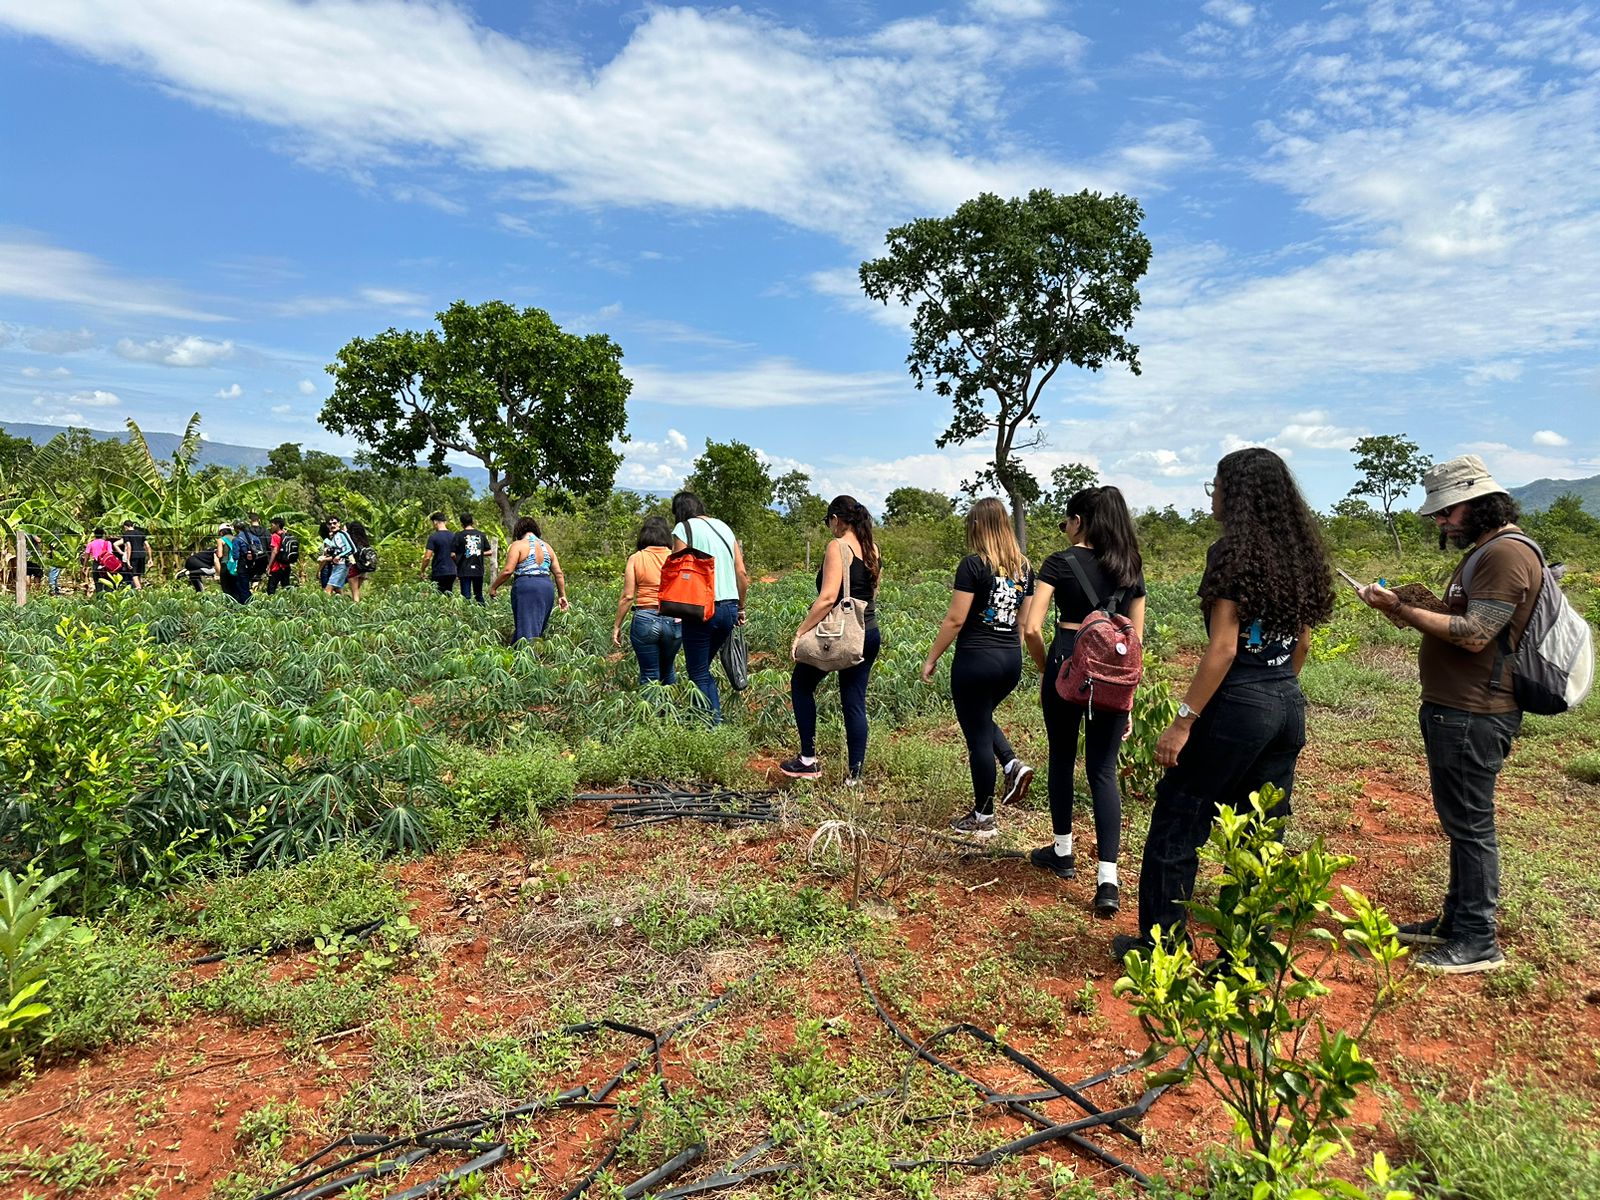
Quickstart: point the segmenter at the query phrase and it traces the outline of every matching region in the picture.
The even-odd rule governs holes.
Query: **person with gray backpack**
[[[1434,466],[1424,475],[1425,499],[1419,513],[1436,521],[1441,542],[1468,551],[1451,576],[1437,612],[1376,583],[1360,587],[1358,595],[1398,627],[1419,630],[1422,701],[1419,715],[1435,808],[1450,846],[1448,888],[1439,914],[1398,927],[1400,941],[1425,948],[1414,961],[1419,968],[1449,975],[1491,971],[1506,964],[1497,939],[1499,860],[1494,801],[1495,783],[1526,711],[1554,715],[1584,701],[1592,684],[1594,656],[1590,629],[1559,590],[1560,568],[1546,566],[1541,548],[1517,528],[1518,506],[1477,455],[1465,455]]]

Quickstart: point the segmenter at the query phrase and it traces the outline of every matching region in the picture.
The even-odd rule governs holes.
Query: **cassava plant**
[[[1319,838],[1300,853],[1290,853],[1280,838],[1284,821],[1266,815],[1283,794],[1269,784],[1251,795],[1248,812],[1221,805],[1202,859],[1221,868],[1214,900],[1189,903],[1188,931],[1193,939],[1214,943],[1218,956],[1202,965],[1184,938],[1158,935],[1151,953],[1131,952],[1115,993],[1129,998],[1157,1053],[1184,1055],[1182,1064],[1156,1077],[1171,1084],[1197,1077],[1217,1095],[1233,1118],[1240,1145],[1234,1153],[1213,1159],[1213,1197],[1242,1196],[1257,1200],[1341,1193],[1339,1181],[1321,1179],[1324,1165],[1345,1143],[1339,1123],[1349,1117],[1358,1091],[1377,1077],[1359,1046],[1378,1016],[1398,998],[1395,966],[1405,951],[1395,939],[1396,928],[1385,913],[1349,886],[1338,889],[1347,912],[1336,907],[1332,879],[1355,859],[1326,852]],[[1330,1029],[1319,1010],[1330,989],[1318,977],[1340,952],[1368,966],[1374,978],[1366,1013],[1355,1031]]]
[[[88,940],[88,931],[75,926],[69,917],[51,915],[49,901],[52,894],[70,881],[74,872],[65,871],[46,878],[32,871],[19,878],[8,870],[0,871],[0,984],[4,989],[0,996],[0,1071],[7,1071],[39,1045],[52,1007],[46,1002],[49,985],[47,951],[64,936]]]

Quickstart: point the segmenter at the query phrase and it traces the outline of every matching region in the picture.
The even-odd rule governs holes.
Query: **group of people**
[[[283,588],[295,586],[302,554],[298,537],[281,516],[264,523],[260,514],[253,512],[238,522],[221,522],[213,545],[189,554],[179,575],[198,593],[207,579],[216,578],[223,593],[241,603],[248,603],[255,588],[262,587],[269,596]],[[331,595],[347,591],[354,602],[360,600],[363,581],[376,569],[376,554],[366,529],[359,521],[345,525],[337,518],[328,518],[319,525],[318,586]]]
[[[1207,646],[1154,753],[1162,768],[1139,874],[1139,933],[1113,939],[1116,957],[1182,934],[1204,844],[1220,804],[1245,810],[1251,793],[1270,783],[1282,794],[1271,816],[1289,816],[1297,761],[1306,743],[1306,703],[1299,684],[1313,628],[1328,621],[1334,608],[1333,573],[1315,517],[1283,460],[1269,449],[1247,448],[1222,457],[1206,490],[1222,535],[1209,549],[1197,593],[1207,632]],[[984,840],[998,832],[996,805],[1022,800],[1034,776],[995,720],[996,709],[1019,685],[1025,651],[1041,671],[1040,699],[1048,741],[1052,841],[1029,855],[1032,865],[1065,880],[1076,877],[1073,784],[1081,732],[1095,834],[1094,913],[1107,918],[1120,911],[1118,863],[1123,822],[1116,761],[1131,724],[1129,712],[1070,702],[1056,688],[1086,622],[1100,613],[1118,613],[1142,642],[1146,587],[1134,522],[1121,492],[1108,485],[1072,495],[1060,527],[1069,542],[1034,570],[1017,542],[1008,512],[997,498],[976,501],[965,518],[967,553],[955,570],[951,601],[922,665],[921,678],[931,684],[943,654],[954,646],[948,688],[968,754],[974,804],[950,823],[957,833]],[[1504,963],[1495,932],[1499,868],[1492,792],[1522,717],[1503,671],[1505,654],[1522,636],[1542,584],[1541,553],[1516,530],[1517,505],[1474,455],[1431,468],[1422,511],[1456,547],[1470,552],[1449,583],[1443,613],[1420,610],[1379,584],[1360,588],[1359,597],[1399,626],[1421,632],[1422,729],[1436,811],[1451,845],[1449,886],[1438,915],[1399,927],[1401,940],[1424,948],[1417,965],[1449,974],[1490,970]],[[612,636],[618,647],[626,619],[642,682],[673,682],[676,651],[717,721],[721,706],[710,663],[733,629],[745,621],[748,580],[738,537],[686,491],[673,499],[674,523],[648,518],[627,563]],[[845,782],[859,784],[868,746],[867,687],[881,644],[875,604],[882,567],[868,511],[851,496],[841,494],[826,509],[831,540],[816,578],[817,596],[794,633],[796,645],[845,594],[865,606],[866,632],[859,662],[837,671],[846,737]],[[662,616],[659,593],[669,556],[692,546],[715,557],[715,606],[705,621]],[[818,778],[815,693],[827,672],[796,660],[789,681],[800,752],[779,768],[793,778]]]

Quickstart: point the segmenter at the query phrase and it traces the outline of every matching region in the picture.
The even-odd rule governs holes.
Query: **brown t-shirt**
[[[1419,657],[1423,701],[1475,713],[1503,713],[1516,711],[1508,663],[1503,669],[1500,689],[1490,688],[1499,639],[1473,654],[1440,638],[1423,635]],[[1466,557],[1457,566],[1442,597],[1452,613],[1465,613],[1470,600],[1487,600],[1516,605],[1509,625],[1511,645],[1517,645],[1534,607],[1542,580],[1540,558],[1532,548],[1516,540],[1495,538],[1483,549],[1474,568],[1470,595],[1462,589],[1460,578]]]

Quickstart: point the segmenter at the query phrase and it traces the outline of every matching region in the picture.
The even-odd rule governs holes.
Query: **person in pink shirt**
[[[92,532],[92,536],[82,554],[82,559],[89,572],[96,593],[110,590],[114,585],[116,574],[105,569],[102,564],[106,556],[115,553],[111,543],[107,538],[104,529],[97,527]]]

